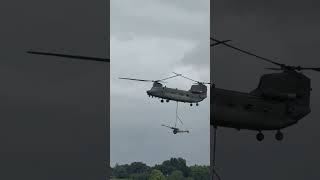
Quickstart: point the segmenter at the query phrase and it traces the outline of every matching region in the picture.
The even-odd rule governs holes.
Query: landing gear
[[[191,106],[193,106],[192,102],[190,105]]]
[[[256,136],[256,137],[258,141],[262,141],[264,138],[264,134],[260,131]]]
[[[284,137],[282,132],[281,132],[279,129],[275,135],[276,140],[281,141],[283,138]]]
[[[166,99],[167,104],[169,101],[169,99]]]
[[[196,106],[199,106],[198,102],[197,104],[196,102]]]
[[[165,100],[161,99],[161,103],[165,102],[163,101]]]

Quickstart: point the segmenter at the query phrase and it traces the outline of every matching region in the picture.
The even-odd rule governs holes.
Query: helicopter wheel
[[[165,102],[163,101],[165,100],[161,99],[161,103]]]
[[[279,129],[275,135],[276,140],[281,141],[283,138],[284,137],[282,132],[281,132]]]
[[[169,100],[169,99],[167,99],[166,101],[168,104]]]
[[[193,106],[192,102],[190,105],[191,106]]]
[[[256,137],[258,141],[262,141],[264,138],[264,134],[261,132],[259,132],[256,136]]]
[[[199,106],[198,102],[197,104],[196,102],[196,106]]]

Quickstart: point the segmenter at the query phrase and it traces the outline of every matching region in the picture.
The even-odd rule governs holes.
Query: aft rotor
[[[218,40],[212,37],[210,37],[210,40],[214,41],[215,43],[210,45],[210,46],[223,45],[227,47],[238,51],[243,53],[257,58],[264,61],[272,64],[278,66],[278,68],[265,68],[268,69],[273,70],[292,71],[296,71],[311,70],[320,72],[320,68],[318,67],[310,67],[294,66],[276,62],[276,61],[260,56],[250,52],[246,50],[241,49],[232,45],[231,46],[228,42],[231,40],[223,40],[225,41]]]

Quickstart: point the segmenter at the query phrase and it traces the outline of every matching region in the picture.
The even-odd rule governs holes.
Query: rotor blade
[[[282,70],[282,68],[266,68],[264,69],[273,70]]]
[[[179,76],[177,73],[176,75],[172,76],[159,80],[157,81],[161,81],[165,80]]]
[[[210,44],[211,47],[224,43],[226,43],[232,40],[224,40],[224,41],[213,43],[215,44]]]
[[[312,70],[320,72],[320,68],[310,68],[306,67],[294,66],[290,67],[292,66],[288,66],[294,70],[299,70],[297,71],[306,70]],[[284,70],[281,68],[266,68],[264,69],[275,70]]]
[[[312,70],[320,72],[320,68],[307,68],[303,67],[299,69],[302,70]]]
[[[228,44],[222,41],[215,39],[211,37],[210,38],[211,40],[216,41],[216,42],[224,45],[228,47],[239,51],[248,55],[250,55],[265,61],[282,67],[285,65],[280,63],[279,63],[269,59],[265,58],[261,56],[259,56],[248,51],[244,50],[241,49],[234,46]]]
[[[126,78],[119,77],[119,79],[130,80],[138,81],[149,82],[154,82],[154,80],[148,80],[140,79]]]
[[[189,80],[199,83],[199,81],[194,80],[190,78],[186,77],[181,74],[180,74],[173,72],[175,74]]]
[[[27,53],[32,54],[41,55],[54,56],[68,58],[84,60],[89,60],[94,61],[105,62],[109,63],[110,61],[110,59],[103,58],[91,57],[82,56],[74,55],[70,55],[54,53],[41,52],[31,51],[27,51]]]

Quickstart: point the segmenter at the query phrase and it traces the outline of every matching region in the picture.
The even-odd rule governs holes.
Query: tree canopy
[[[151,171],[149,178],[149,180],[166,180],[165,176],[163,174],[160,170],[155,169]]]
[[[209,166],[203,166],[195,165],[188,167],[185,159],[181,158],[172,158],[169,160],[163,161],[162,164],[154,165],[156,166],[150,167],[142,162],[134,162],[130,164],[126,164],[122,165],[116,164],[112,169],[111,167],[112,173],[112,178],[122,179],[143,180],[157,179],[178,180],[210,180],[210,170]]]

